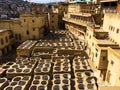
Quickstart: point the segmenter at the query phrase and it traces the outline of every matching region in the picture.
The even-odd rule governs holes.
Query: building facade
[[[43,37],[44,36],[45,20],[46,20],[45,15],[37,15],[33,14],[35,15],[31,14],[25,14],[21,15],[19,19],[5,20],[1,20],[0,23],[0,28],[3,29],[7,29],[12,30],[12,31],[17,42],[22,42],[28,39],[39,39]]]
[[[12,31],[7,29],[1,29],[0,32],[0,56],[1,56],[8,53],[10,51],[11,51],[14,43],[14,39]]]
[[[87,52],[90,59],[90,60],[97,71],[98,73],[96,74],[99,79],[100,77],[100,83],[101,81],[102,85],[99,84],[99,90],[105,90],[107,85],[109,89],[113,85],[115,90],[119,89],[115,86],[120,86],[119,81],[120,74],[118,66],[119,66],[119,47],[120,43],[119,38],[119,25],[120,17],[118,8],[119,2],[116,7],[115,5],[117,4],[112,5],[116,8],[114,8],[111,6],[113,9],[108,9],[109,7],[105,7],[103,3],[101,5],[101,8],[99,8],[100,6],[95,4],[94,5],[88,4],[83,4],[73,3],[68,5],[68,13],[66,14],[64,14],[64,18],[63,19],[65,22],[65,26],[67,30],[68,30],[72,33],[79,39],[79,43],[84,43],[83,46],[83,51],[84,50]],[[102,17],[103,19],[103,26],[102,23]],[[104,16],[103,18],[102,14],[103,12]],[[87,46],[87,49],[85,48],[84,47],[85,46]],[[102,12],[99,11],[102,10]],[[110,3],[109,5],[111,5]],[[107,8],[107,10],[105,9]],[[117,71],[114,71],[115,70]]]

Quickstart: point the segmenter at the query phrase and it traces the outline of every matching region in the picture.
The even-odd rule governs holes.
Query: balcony
[[[63,20],[67,22],[73,23],[79,25],[86,27],[87,25],[86,21],[74,19],[70,18],[65,18],[64,16]]]
[[[104,9],[103,12],[105,13],[116,14],[120,14],[120,12],[116,12],[118,11],[115,9]]]
[[[101,3],[106,2],[117,2],[119,0],[100,0],[100,2],[103,2]]]

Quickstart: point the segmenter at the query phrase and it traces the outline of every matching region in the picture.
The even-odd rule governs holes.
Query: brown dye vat
[[[45,90],[45,86],[40,86],[39,85],[38,90]]]
[[[24,81],[19,81],[18,85],[22,85],[21,86],[26,84],[26,82]]]
[[[94,84],[88,84],[87,87],[89,89],[94,89]]]
[[[38,62],[43,63],[44,63],[44,60],[41,60]]]
[[[54,68],[56,71],[60,71],[62,69],[60,67],[56,67]]]
[[[8,72],[11,72],[9,73],[16,71],[13,69],[9,69]]]
[[[26,66],[21,64],[19,66],[20,68],[24,68]]]
[[[85,80],[89,83],[92,83],[92,80],[91,82],[92,78],[88,78]]]
[[[36,68],[35,71],[37,72],[41,72],[41,69],[40,68]]]
[[[12,80],[15,81],[20,81],[21,79],[21,77],[16,77]]]
[[[75,69],[80,69],[80,66],[75,66]]]
[[[63,64],[63,66],[68,66],[70,64],[66,62],[66,63]]]
[[[49,64],[45,64],[46,68],[47,67],[51,66]]]
[[[12,68],[18,68],[18,65],[13,65]]]
[[[64,85],[62,86],[63,90],[69,90],[69,86],[68,85]]]
[[[82,63],[83,65],[87,65],[86,64],[83,60]]]
[[[22,90],[22,86],[17,86],[13,89],[16,90]]]
[[[24,60],[21,62],[25,65],[26,65],[30,62],[28,60]]]
[[[47,75],[43,75],[45,76],[42,76],[43,81],[44,80],[48,80],[48,76]]]
[[[63,77],[67,79],[68,79],[68,74],[63,74]]]
[[[80,65],[80,62],[75,62],[75,65]]]
[[[40,76],[35,76],[35,79],[40,79]]]
[[[32,68],[32,65],[27,65],[28,68]]]
[[[24,80],[26,80],[24,81],[29,80],[29,77],[25,76],[21,79]]]
[[[0,83],[2,83],[6,81],[5,79],[0,79]]]
[[[61,66],[61,63],[56,63],[55,66]]]
[[[9,62],[5,65],[10,65],[15,64],[13,62]]]
[[[9,86],[4,89],[6,90],[14,90],[12,89],[14,88]]]
[[[41,81],[42,86],[43,85],[46,85],[48,83],[45,81]]]
[[[25,69],[23,72],[25,73],[30,72],[30,69]]]
[[[62,82],[59,80],[54,80],[54,84],[60,84]]]
[[[83,83],[83,79],[82,78],[78,78],[77,81],[79,83]]]
[[[16,69],[16,72],[22,72],[22,69]]]
[[[47,67],[45,67],[44,66],[43,71],[47,72],[45,71],[48,71]]]
[[[83,68],[86,69],[87,69],[87,66],[84,65]]]
[[[87,76],[91,76],[91,72],[88,71],[88,73],[86,70],[85,75]]]
[[[69,67],[64,67],[63,70],[65,71],[69,71]]]
[[[35,62],[35,60],[30,60],[32,61],[28,64],[34,64]]]
[[[37,86],[31,86],[30,90],[37,90]]]
[[[40,66],[42,66],[46,63],[39,63]]]
[[[80,89],[84,89],[84,85],[83,84],[79,84],[78,87]]]
[[[39,84],[39,80],[34,80],[33,83],[34,84],[36,85]]]
[[[56,79],[60,79],[60,75],[54,75],[55,80]]]
[[[61,81],[65,84],[69,84],[67,83],[70,81],[66,80]]]
[[[10,68],[8,67],[10,66],[4,66],[1,68],[6,69]]]
[[[12,82],[11,81],[10,86],[14,86],[17,85],[17,82]]]
[[[42,66],[43,68],[43,65],[39,65],[39,63],[37,67],[41,68]]]
[[[57,85],[56,84],[53,88],[53,90],[60,90],[60,87]]]

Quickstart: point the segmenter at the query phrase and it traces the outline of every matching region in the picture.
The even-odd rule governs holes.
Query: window
[[[54,15],[51,16],[54,17]]]
[[[111,26],[111,30],[113,30],[113,26]]]
[[[112,59],[111,61],[111,65],[115,64],[114,63]]]
[[[102,60],[106,60],[106,57],[104,56],[103,55]]]
[[[5,38],[7,44],[8,40],[8,37],[7,36]]]
[[[98,51],[98,49],[96,48],[97,53]]]
[[[33,23],[36,21],[32,20],[32,24]]]
[[[33,28],[33,31],[35,31],[35,28]]]
[[[115,29],[115,27],[113,27],[113,32]]]
[[[110,31],[110,27],[109,25],[109,29]]]
[[[3,45],[4,44],[4,40],[2,38],[1,40],[1,44]]]
[[[21,40],[21,34],[19,34],[19,40]]]
[[[95,56],[97,57],[98,55],[96,52]]]
[[[18,39],[17,33],[16,35],[15,33],[15,38]]]
[[[119,33],[119,29],[117,29],[116,33]]]
[[[24,22],[26,22],[26,19],[24,19]]]
[[[94,43],[92,43],[92,46],[94,46]]]
[[[89,37],[91,40],[91,35]]]
[[[54,23],[54,21],[50,21],[53,23]]]
[[[86,33],[86,36],[88,36],[88,33]]]
[[[29,31],[27,29],[26,34],[29,35]]]

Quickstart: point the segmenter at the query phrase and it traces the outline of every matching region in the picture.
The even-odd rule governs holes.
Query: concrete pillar
[[[0,52],[0,56],[4,55],[3,54],[1,49]]]

